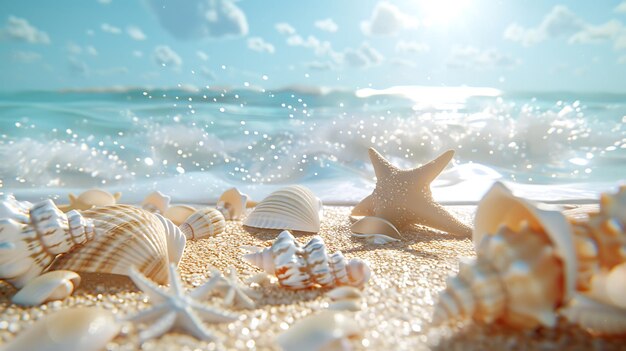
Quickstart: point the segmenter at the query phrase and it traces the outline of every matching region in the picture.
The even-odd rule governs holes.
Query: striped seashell
[[[48,301],[65,299],[66,297],[70,296],[80,283],[80,276],[74,272],[59,270],[47,272],[31,280],[20,290],[12,297],[11,301],[16,304],[24,306],[34,306],[39,305]]]
[[[179,226],[183,223],[192,215],[197,211],[194,207],[186,205],[175,205],[167,208],[163,214],[163,216],[171,221],[176,225]]]
[[[224,232],[226,225],[224,215],[219,210],[212,208],[205,208],[197,211],[186,219],[179,227],[182,232],[188,240],[196,240],[211,236],[215,236]]]
[[[164,284],[168,283],[168,266],[170,262],[177,265],[182,255],[186,240],[179,228],[175,226],[168,220],[157,214],[153,214],[137,207],[125,205],[116,205],[96,208],[83,212],[83,217],[93,222],[96,234],[92,240],[76,248],[71,252],[56,259],[52,265],[52,269],[61,269],[79,272],[107,273],[128,275],[130,267],[134,267],[145,275],[159,283]]]
[[[317,233],[320,228],[320,223],[323,212],[322,202],[306,187],[296,185],[283,188],[272,193],[259,203],[243,222],[245,226],[257,228],[287,230],[299,231]]]
[[[23,201],[17,201],[13,195],[9,194],[5,194],[0,201],[0,218],[11,218],[16,221],[20,223],[27,224],[29,221],[29,211],[32,206],[31,202]]]
[[[369,280],[371,273],[369,266],[363,261],[359,259],[352,259],[348,263],[340,251],[329,255],[327,252],[326,247],[321,237],[316,236],[304,246],[299,245],[289,231],[282,231],[270,248],[261,249],[257,248],[256,252],[245,254],[244,260],[262,269],[270,274],[274,274],[282,286],[291,289],[304,289],[316,286],[327,287],[332,287],[345,285],[361,287]]]
[[[599,335],[622,336],[626,335],[626,309],[607,304],[581,294],[577,294],[571,300],[568,306],[560,312],[570,323],[576,324],[595,335]]]

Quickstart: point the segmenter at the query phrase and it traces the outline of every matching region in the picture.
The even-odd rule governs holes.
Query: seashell
[[[590,282],[590,288],[584,291],[585,295],[604,303],[626,309],[626,262],[619,265],[615,266],[610,270],[600,270],[594,273]]]
[[[175,225],[179,226],[183,223],[192,215],[196,212],[196,208],[186,205],[175,205],[166,209],[166,210],[163,214],[164,217],[172,221]]]
[[[350,311],[354,312],[359,311],[362,309],[360,300],[356,299],[346,299],[348,300],[344,300],[334,301],[330,303],[329,302],[328,309],[338,311]]]
[[[20,223],[28,223],[29,210],[32,206],[31,202],[23,201],[17,201],[14,196],[10,194],[5,194],[0,201],[0,218],[11,218],[16,221]]]
[[[141,206],[144,209],[150,212],[155,213],[164,214],[170,205],[171,197],[164,194],[158,191],[155,191],[151,193],[142,201]]]
[[[188,240],[196,240],[211,236],[215,236],[223,233],[226,225],[224,216],[221,212],[213,208],[205,208],[197,211],[187,218],[179,227],[187,239]]]
[[[360,331],[355,320],[341,313],[329,310],[326,310],[319,313],[305,317],[304,319],[298,321],[285,332],[279,335],[276,340],[283,351],[351,350],[348,339],[359,335]]]
[[[51,200],[46,200],[32,206],[28,211],[27,218],[22,212],[11,218],[0,219],[0,279],[6,280],[17,288],[21,288],[31,279],[42,273],[52,262],[56,255],[66,253],[94,238],[95,234],[92,221],[84,218],[78,212],[73,210],[65,214],[58,209]]]
[[[348,263],[340,251],[328,255],[326,247],[321,237],[316,236],[304,246],[299,245],[289,231],[282,231],[270,248],[259,249],[255,252],[244,255],[244,260],[262,269],[270,274],[274,274],[282,286],[291,289],[304,289],[313,287],[317,285],[324,287],[332,287],[346,285],[361,287],[369,280],[371,273],[369,266],[363,261],[359,259],[351,259]]]
[[[104,349],[107,343],[120,333],[121,326],[116,320],[112,313],[104,309],[92,307],[80,307],[76,308],[63,309],[49,315],[38,321],[11,341],[2,347],[3,351],[22,351],[26,350],[49,351],[96,351]]]
[[[355,288],[351,286],[342,286],[333,289],[326,294],[330,299],[336,301],[350,299],[361,299],[362,297],[360,290]]]
[[[447,288],[441,293],[433,317],[433,322],[438,324],[446,320],[463,316],[470,316],[479,321],[489,323],[500,321],[511,326],[523,328],[533,328],[539,325],[553,327],[556,322],[555,312],[572,293],[576,275],[576,263],[570,227],[565,218],[559,211],[551,211],[515,197],[501,183],[496,183],[480,202],[476,214],[474,235],[477,257],[474,261],[461,262],[458,275],[448,279]]]
[[[626,335],[626,309],[622,308],[618,308],[614,306],[600,302],[591,298],[578,294],[571,299],[567,308],[562,309],[561,314],[571,323],[576,324],[594,334],[605,335]]]
[[[403,238],[401,235],[392,223],[382,218],[369,216],[365,216],[357,221],[351,226],[352,236],[365,239],[367,241],[374,244],[385,244],[391,242],[399,241]]]
[[[121,196],[121,192],[116,192],[114,195],[106,191],[99,189],[91,189],[81,193],[78,197],[70,193],[68,196],[69,198],[69,205],[68,210],[74,209],[79,210],[87,210],[95,207],[115,205]]]
[[[236,188],[230,188],[223,193],[218,200],[216,208],[221,212],[222,212],[226,220],[235,220],[240,218],[245,212],[247,207],[255,204],[251,201],[249,201],[248,195],[242,193]]]
[[[171,262],[177,265],[182,255],[187,240],[178,227],[159,214],[153,214],[142,209],[127,205],[116,205],[96,208],[81,213],[85,219],[93,222],[96,233],[95,237],[87,243],[76,248],[71,252],[56,259],[52,265],[52,269],[65,269],[79,272],[106,273],[128,275],[131,266],[135,266],[137,270],[159,283],[164,284],[168,282],[168,266]]]
[[[80,276],[74,272],[61,270],[58,270],[45,273],[31,280],[20,290],[12,297],[12,302],[19,305],[26,306],[34,306],[42,304],[48,301],[64,299],[73,293],[80,283]]]
[[[322,202],[306,187],[296,185],[283,188],[274,192],[261,201],[242,223],[246,226],[256,228],[271,229],[290,230],[317,233],[320,228],[320,223],[323,212]]]
[[[589,290],[591,286],[591,279],[598,271],[608,271],[616,266],[626,262],[626,186],[621,186],[616,194],[602,194],[600,200],[600,207],[598,212],[589,212],[587,217],[570,217],[570,221],[573,227],[577,253],[580,264],[577,285],[580,290]]]

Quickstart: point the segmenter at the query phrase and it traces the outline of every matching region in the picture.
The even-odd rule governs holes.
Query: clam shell
[[[256,228],[288,230],[317,233],[319,230],[323,209],[321,201],[306,187],[296,185],[283,188],[274,192],[261,201],[243,222],[243,225]]]
[[[180,229],[188,240],[197,240],[211,236],[215,236],[223,233],[225,229],[226,224],[224,216],[219,210],[212,208],[205,208],[197,211],[190,216],[180,225]]]
[[[3,346],[2,351],[24,351],[28,350],[47,351],[96,351],[104,349],[107,343],[119,333],[121,326],[116,321],[112,313],[101,308],[85,307],[64,309],[47,316],[33,324],[30,328],[20,334],[13,340]]]
[[[134,266],[142,273],[158,283],[167,284],[168,280],[168,266],[170,262],[177,265],[185,245],[186,238],[179,229],[168,220],[157,214],[153,214],[136,207],[125,205],[110,206],[96,208],[81,213],[84,217],[93,221],[96,232],[94,239],[55,260],[51,269],[64,269],[79,272],[90,272],[128,275],[130,267]]]
[[[222,212],[226,220],[235,220],[240,218],[244,214],[246,210],[249,197],[245,194],[242,194],[237,188],[230,188],[223,193],[218,200],[216,208],[221,212]]]
[[[598,301],[580,294],[576,294],[571,300],[569,306],[561,311],[562,315],[570,322],[579,326],[594,334],[607,335],[626,335],[626,309],[617,307],[607,304]]]
[[[276,341],[284,351],[308,351],[331,350],[345,350],[350,348],[347,342],[348,338],[359,335],[360,331],[355,320],[341,313],[329,310],[326,310],[319,313],[305,317],[304,319],[298,321],[285,332],[277,337]]]
[[[80,276],[74,272],[62,270],[58,270],[45,273],[31,280],[20,290],[12,297],[12,302],[19,305],[26,306],[34,306],[42,304],[48,301],[64,299],[73,293],[80,283]]]
[[[362,295],[360,290],[354,287],[350,286],[342,286],[333,289],[326,293],[326,296],[335,301],[341,300],[352,299],[361,299]]]
[[[150,212],[164,214],[169,207],[171,199],[170,197],[158,191],[154,191],[144,198],[141,204],[142,208]]]
[[[175,225],[179,226],[183,223],[192,215],[197,211],[194,207],[186,205],[175,205],[169,207],[163,214],[164,217],[172,221]]]
[[[367,216],[360,219],[354,223],[351,227],[351,231],[358,234],[381,235],[389,237],[398,240],[402,240],[402,236],[396,228],[392,223],[382,218],[370,216]]]
[[[104,190],[98,189],[91,189],[82,193],[78,196],[72,195],[74,194],[69,194],[69,199],[70,203],[68,209],[87,210],[95,207],[115,205],[121,196],[119,192],[112,194]]]

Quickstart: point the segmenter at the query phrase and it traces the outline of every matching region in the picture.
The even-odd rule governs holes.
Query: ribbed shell
[[[185,243],[185,237],[177,227],[169,225],[167,219],[132,206],[122,205],[116,205],[97,208],[83,212],[84,217],[93,221],[96,232],[96,236],[93,240],[69,253],[58,258],[53,264],[52,269],[62,269],[80,272],[89,272],[110,273],[128,275],[130,267],[134,266],[139,271],[159,283],[164,284],[168,283],[168,266],[170,259],[177,265]]]
[[[562,314],[570,323],[576,324],[594,334],[620,336],[626,335],[626,309],[617,307],[613,305],[603,303],[599,301],[580,295],[576,295],[571,301],[567,308],[563,309]]]
[[[290,230],[317,233],[320,228],[320,223],[323,209],[321,201],[306,187],[296,185],[283,188],[274,192],[261,201],[243,222],[244,225],[257,228],[270,229]]]
[[[179,226],[182,232],[188,240],[196,240],[211,236],[215,236],[224,232],[226,225],[224,215],[219,210],[212,208],[205,208],[197,211],[188,218]]]

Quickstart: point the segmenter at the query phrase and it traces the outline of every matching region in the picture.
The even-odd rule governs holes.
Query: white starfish
[[[230,322],[236,321],[237,317],[202,304],[195,300],[205,294],[205,291],[213,289],[219,280],[213,278],[203,285],[185,294],[185,288],[174,264],[170,264],[169,271],[170,286],[167,290],[151,281],[133,267],[130,271],[130,277],[133,281],[150,299],[153,306],[128,317],[127,320],[139,322],[144,321],[155,321],[152,325],[140,333],[140,340],[142,341],[160,336],[175,327],[182,329],[190,333],[198,339],[207,340],[214,339],[213,335],[205,327],[202,320],[213,323]]]
[[[214,290],[224,297],[224,302],[226,306],[233,307],[241,307],[249,309],[255,309],[255,303],[253,299],[257,299],[260,297],[258,292],[243,284],[237,275],[237,272],[235,268],[231,266],[226,276],[225,276],[218,270],[214,268],[210,268],[212,276],[210,280],[201,287],[197,288],[198,296],[204,296],[209,294]]]

